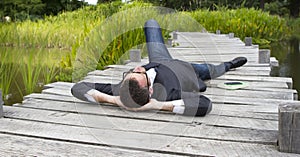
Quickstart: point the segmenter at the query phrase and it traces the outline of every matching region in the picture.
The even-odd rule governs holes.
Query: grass
[[[55,81],[55,77],[60,71],[59,64],[61,57],[69,53],[67,52],[59,50],[50,49],[52,50],[46,49],[24,48],[23,49],[8,47],[0,47],[0,55],[1,59],[0,64],[0,87],[2,90],[5,104],[9,104],[19,102],[19,98],[25,95],[29,94],[33,92],[39,92],[42,85]]]
[[[196,19],[200,23],[210,32],[214,32],[217,30],[221,30],[221,33],[227,34],[229,33],[233,33],[242,40],[246,37],[252,37],[254,42],[254,43],[262,45],[265,44],[269,44],[273,41],[279,41],[285,39],[289,37],[291,33],[291,31],[287,24],[286,20],[277,16],[272,16],[268,13],[260,10],[241,8],[242,9],[231,10],[211,11],[205,10],[201,10],[195,11],[190,13],[192,17]]]
[[[11,96],[10,91],[11,87],[13,84],[14,83],[18,68],[18,65],[13,63],[5,62],[7,61],[16,59],[11,55],[10,55],[8,51],[5,49],[3,53],[0,53],[1,62],[0,63],[0,88],[2,91],[2,95],[4,99],[2,100],[6,101],[6,98],[7,100],[10,94]]]

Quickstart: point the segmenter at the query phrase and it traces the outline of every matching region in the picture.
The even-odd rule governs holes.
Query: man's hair
[[[133,79],[127,79],[125,80],[124,80],[120,88],[120,98],[123,104],[127,107],[133,108],[137,108],[143,106],[149,102],[150,98],[149,93],[150,95],[148,88],[146,87],[140,87],[140,86],[137,80]]]

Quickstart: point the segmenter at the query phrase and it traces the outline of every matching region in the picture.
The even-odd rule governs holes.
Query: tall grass
[[[266,12],[259,10],[242,8],[234,10],[225,9],[217,11],[201,10],[190,12],[190,15],[194,18],[205,27],[207,31],[214,32],[221,29],[222,33],[229,33],[233,32],[235,35],[243,40],[246,37],[252,37],[255,43],[262,44],[268,44],[272,41],[278,41],[287,38],[290,34],[290,29],[288,28],[286,20],[277,16],[273,16]]]
[[[0,53],[0,59],[1,57],[0,66],[0,87],[2,91],[3,100],[6,101],[11,94],[10,95],[10,90],[13,83],[14,83],[15,79],[18,69],[18,65],[8,61],[12,61],[16,59],[13,55],[10,55],[8,50],[6,48],[3,53]]]
[[[53,51],[55,50],[50,51],[47,49],[23,48],[23,49],[8,47],[0,47],[0,55],[1,59],[0,64],[0,87],[3,92],[3,97],[6,104],[9,104],[18,102],[21,100],[16,100],[25,95],[29,94],[33,92],[38,92],[42,89],[42,85],[55,81],[55,78],[60,71],[59,64],[61,57],[67,54],[66,52],[59,50]]]

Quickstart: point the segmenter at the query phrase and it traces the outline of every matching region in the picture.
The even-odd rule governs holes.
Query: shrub
[[[214,32],[217,30],[221,30],[221,32],[226,34],[231,32],[235,33],[235,35],[243,40],[246,37],[252,37],[254,42],[258,44],[262,44],[269,43],[272,41],[278,41],[286,38],[290,35],[290,31],[286,23],[286,20],[281,18],[278,16],[273,16],[268,13],[259,10],[242,8],[243,9],[229,10],[214,11],[202,10],[198,10],[190,13],[192,17],[196,19],[199,23],[203,25],[206,30],[210,32]]]

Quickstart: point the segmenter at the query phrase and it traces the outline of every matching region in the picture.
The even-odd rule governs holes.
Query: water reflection
[[[300,99],[300,72],[298,68],[300,67],[300,43],[299,39],[295,38],[293,38],[288,41],[277,43],[273,43],[271,46],[271,55],[277,58],[279,61],[280,66],[276,68],[273,68],[272,71],[271,75],[274,76],[287,77],[291,77],[293,80],[293,88],[297,90],[298,92],[298,99]]]

